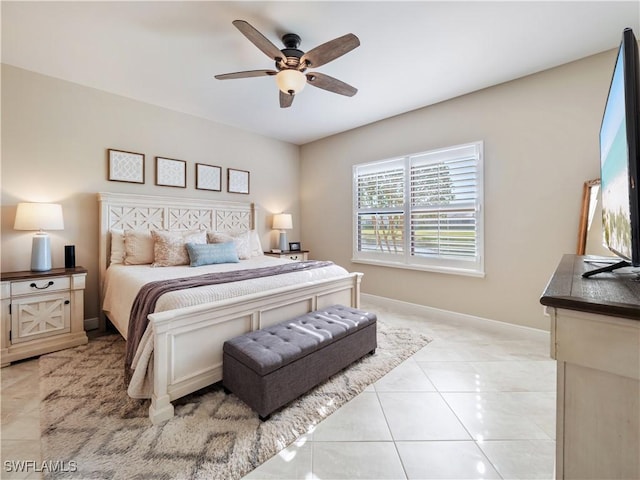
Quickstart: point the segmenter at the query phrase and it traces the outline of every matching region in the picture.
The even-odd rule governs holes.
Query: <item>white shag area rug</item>
[[[45,478],[154,480],[197,479],[239,479],[284,448],[429,342],[427,337],[406,329],[390,328],[377,321],[378,347],[375,354],[366,356],[274,414],[265,423],[259,420],[257,414],[232,394],[225,394],[220,385],[213,385],[174,402],[175,417],[158,426],[152,425],[148,417],[149,401],[129,399],[123,383],[125,341],[118,335],[109,335],[93,339],[86,345],[42,356],[39,361],[40,375],[42,450],[43,462],[59,462],[57,471],[45,472]]]

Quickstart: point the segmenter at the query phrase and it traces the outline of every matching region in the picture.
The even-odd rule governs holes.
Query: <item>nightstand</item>
[[[33,272],[29,271],[0,273],[1,324],[0,333],[0,362],[3,367],[14,361],[87,343],[88,339],[84,329],[84,293],[87,270],[81,267],[67,269],[63,268],[52,269],[46,272]]]
[[[279,253],[267,252],[263,252],[267,255],[279,258],[285,258],[297,261],[308,261],[308,256],[309,250],[300,250],[298,251],[283,251]]]

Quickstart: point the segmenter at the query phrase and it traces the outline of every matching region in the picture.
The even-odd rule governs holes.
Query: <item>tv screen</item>
[[[591,273],[597,273],[628,265],[640,266],[640,196],[638,192],[640,168],[640,95],[640,76],[637,41],[631,29],[625,29],[617,57],[601,125],[600,136],[602,216],[604,243],[607,248],[623,260],[611,268],[600,269]]]

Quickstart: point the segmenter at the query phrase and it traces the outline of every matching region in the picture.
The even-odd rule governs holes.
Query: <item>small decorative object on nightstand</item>
[[[265,256],[266,255],[279,258],[285,258],[296,261],[307,261],[309,252],[308,250],[301,250],[293,251],[289,250],[285,250],[277,253],[273,252],[265,252]]]
[[[296,251],[301,251],[301,246],[299,242],[289,242],[289,251],[293,252]]]
[[[82,267],[74,268],[56,268],[44,273],[35,273],[30,271],[16,272],[1,272],[0,277],[1,310],[0,347],[1,366],[5,366],[14,361],[87,343],[88,339],[84,329],[84,293],[87,270]]]

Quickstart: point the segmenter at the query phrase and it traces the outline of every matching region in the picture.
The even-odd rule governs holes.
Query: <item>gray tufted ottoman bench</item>
[[[273,412],[296,398],[368,353],[374,353],[376,348],[376,314],[338,305],[324,308],[263,329],[250,332],[225,342],[223,348],[223,385],[256,411],[263,420]]]

